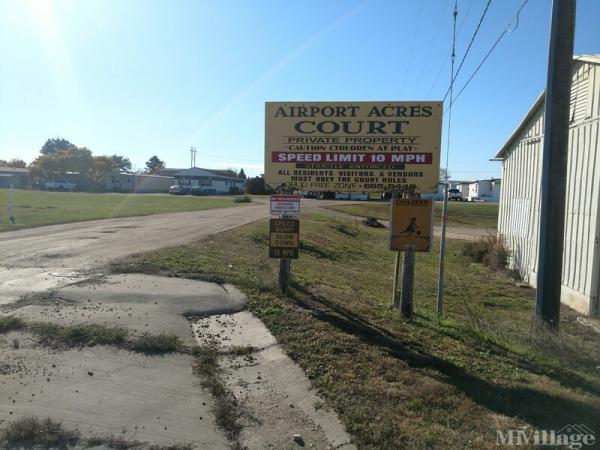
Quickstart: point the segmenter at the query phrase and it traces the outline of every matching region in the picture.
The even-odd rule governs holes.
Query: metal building
[[[599,247],[600,231],[600,136],[600,55],[582,55],[574,58],[571,97],[567,184],[561,301],[580,312],[589,315],[600,313],[599,294],[600,251]],[[511,250],[510,267],[517,270],[526,282],[535,287],[537,272],[539,217],[540,211],[541,163],[545,94],[542,93],[516,130],[497,153],[495,160],[502,161],[502,181],[498,227],[498,234]]]

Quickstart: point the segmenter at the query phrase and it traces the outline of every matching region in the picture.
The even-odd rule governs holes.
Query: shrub
[[[245,196],[238,197],[234,199],[234,202],[237,203],[247,203],[252,202],[252,198],[247,195],[243,195]]]
[[[148,354],[159,354],[170,353],[178,351],[182,348],[182,342],[176,335],[165,333],[161,333],[154,335],[144,333],[135,340],[132,345],[132,349],[135,351]]]
[[[469,241],[464,244],[462,251],[462,255],[465,256],[475,262],[480,263],[488,267],[493,271],[506,270],[510,253],[503,241],[495,236],[489,236],[489,237],[481,239],[477,241]]]

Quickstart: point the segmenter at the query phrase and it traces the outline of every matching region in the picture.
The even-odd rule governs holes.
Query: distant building
[[[572,77],[567,177],[561,301],[579,312],[592,315],[600,313],[599,298],[600,251],[599,247],[600,233],[600,107],[600,55],[574,57]],[[498,224],[498,233],[511,251],[510,264],[530,285],[535,286],[537,280],[542,152],[544,123],[545,93],[542,93],[517,128],[494,158],[502,162],[503,181]]]
[[[421,196],[422,199],[430,199],[436,201],[440,201],[444,200],[445,184],[441,182],[438,185],[438,189],[436,193],[422,193]]]
[[[478,180],[468,183],[468,189],[466,199],[470,201],[499,202],[501,189],[501,179],[492,178],[488,180]],[[462,187],[466,185],[461,183],[460,188],[462,194],[463,191]]]
[[[0,188],[10,188],[11,184],[15,188],[30,188],[30,183],[29,172],[27,168],[0,167]]]
[[[227,171],[218,171],[194,167],[182,170],[174,174],[175,183],[183,186],[198,187],[204,193],[208,195],[213,194],[234,194],[243,193],[246,179],[230,176],[223,175],[223,173],[234,173]]]
[[[174,184],[174,178],[172,177],[141,174],[117,173],[105,174],[105,187],[107,191],[112,192],[137,193],[168,193],[170,186]]]

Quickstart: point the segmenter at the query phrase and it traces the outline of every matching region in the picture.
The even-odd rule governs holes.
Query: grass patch
[[[359,233],[359,229],[357,227],[353,227],[349,226],[345,223],[336,222],[331,225],[332,228],[342,234],[352,237],[357,237]]]
[[[503,241],[495,236],[491,236],[475,241],[469,241],[465,242],[461,253],[474,262],[481,263],[488,267],[494,271],[502,271],[506,270],[510,253],[509,249],[504,245]]]
[[[240,197],[237,197],[233,200],[235,204],[236,203],[248,203],[252,202],[252,198],[251,197],[247,195],[244,195]]]
[[[205,198],[190,196],[150,195],[138,194],[117,194],[113,193],[101,194],[70,192],[57,192],[26,190],[14,190],[14,215],[16,219],[16,224],[12,224],[4,214],[0,219],[0,231],[5,231],[38,226],[120,217],[139,216],[154,214],[212,209],[237,205],[232,198]],[[8,189],[0,189],[0,210],[6,210],[8,199]]]
[[[73,446],[79,442],[81,438],[79,431],[65,429],[61,423],[48,419],[41,420],[33,417],[26,417],[10,423],[0,433],[0,442],[2,448],[9,449],[19,449],[23,448],[28,449],[40,448],[47,449],[65,449]]]
[[[69,348],[102,345],[109,345],[146,354],[162,354],[175,352],[186,351],[185,347],[177,335],[166,333],[152,334],[146,333],[128,340],[129,331],[120,327],[110,327],[94,324],[66,326],[45,322],[33,322],[25,325],[27,330],[38,336],[42,344],[57,347],[65,347]]]
[[[4,317],[0,317],[0,333],[6,333],[10,331],[19,330],[24,328],[25,324],[23,320],[17,317],[11,316],[6,316]]]
[[[127,440],[120,437],[108,436],[102,437],[96,436],[83,438],[77,429],[68,429],[60,423],[49,418],[43,419],[32,417],[24,417],[8,424],[0,433],[0,445],[2,449],[14,450],[21,449],[67,449],[75,446],[79,448],[100,447],[118,450],[142,449],[147,450],[190,450],[194,448],[191,444],[183,443],[172,444],[165,446],[156,446],[136,440]]]
[[[202,386],[210,391],[214,399],[213,411],[217,425],[221,428],[232,445],[234,449],[242,449],[239,441],[242,428],[240,420],[242,413],[239,403],[231,391],[228,390],[223,380],[223,373],[218,363],[219,351],[216,346],[198,346],[193,349],[193,354],[195,358],[194,369],[194,373],[200,377]]]
[[[448,223],[454,225],[489,228],[497,228],[499,203],[452,202],[448,202]],[[357,216],[366,218],[373,217],[380,220],[389,220],[389,202],[367,202],[359,204],[332,206],[327,208]],[[443,202],[437,201],[434,205],[434,216],[436,225],[441,225],[442,210]]]
[[[125,329],[118,327],[108,327],[101,325],[93,324],[85,325],[63,326],[52,323],[42,322],[36,322],[28,325],[27,329],[37,335],[43,344],[48,345],[57,346],[78,347],[100,345],[110,345],[121,346],[125,344],[128,333]]]
[[[131,344],[131,348],[135,351],[150,354],[161,354],[182,351],[183,345],[179,337],[171,334],[163,333],[153,335],[146,333],[134,340]]]
[[[532,342],[530,333],[534,307],[534,290],[518,288],[510,277],[468,260],[462,255],[463,241],[447,240],[445,308],[444,320],[437,321],[435,301],[437,281],[437,244],[431,253],[419,253],[416,258],[415,320],[404,322],[390,304],[394,256],[386,247],[387,230],[363,227],[355,237],[341,233],[333,224],[340,222],[352,230],[355,221],[323,213],[302,215],[301,235],[305,250],[292,264],[292,286],[289,299],[278,295],[275,282],[277,260],[270,260],[264,236],[268,235],[267,221],[250,224],[183,247],[162,250],[130,258],[123,263],[136,264],[173,276],[185,277],[197,273],[214,276],[238,286],[248,297],[247,308],[261,319],[289,354],[303,369],[330,408],[335,410],[360,449],[426,448],[495,448],[496,430],[523,427],[531,429],[559,429],[570,423],[582,423],[592,427],[600,416],[600,350],[597,333],[577,323],[576,314],[564,306],[561,313],[561,336],[547,340],[547,347]],[[215,383],[211,388],[227,402],[226,394],[220,391],[217,348],[197,350],[196,372]]]

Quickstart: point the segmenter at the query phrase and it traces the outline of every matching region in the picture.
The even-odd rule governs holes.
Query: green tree
[[[106,156],[94,156],[93,159],[93,166],[91,170],[89,175],[90,179],[90,184],[97,185],[103,183],[105,175],[111,173],[113,170],[113,161],[112,157]]]
[[[35,179],[42,180],[48,180],[59,177],[64,178],[67,174],[72,179],[76,179],[81,188],[87,187],[92,181],[95,163],[91,151],[86,148],[78,148],[73,146],[67,149],[60,150],[49,154],[42,154],[35,159],[29,167],[31,176]]]
[[[67,140],[59,137],[51,138],[46,141],[40,150],[41,155],[49,155],[54,154],[62,150],[66,150],[77,147]]]
[[[243,168],[242,167],[237,175],[238,178],[241,178],[246,179],[247,177],[245,173]]]
[[[149,174],[154,174],[158,173],[158,171],[165,168],[165,162],[161,160],[155,155],[154,154],[146,163],[146,172]]]
[[[8,161],[4,160],[0,160],[0,166],[2,167],[21,168],[25,168],[27,167],[27,163],[23,160],[19,159],[12,159]]]
[[[266,184],[263,176],[256,176],[258,177],[249,178],[246,183],[245,188],[245,192],[249,194],[259,195],[270,194],[274,192],[270,186]]]
[[[132,165],[131,161],[127,157],[115,154],[111,156],[112,164],[112,170],[116,172],[124,172],[132,170]]]

